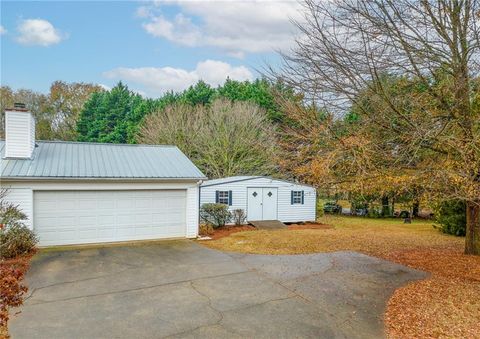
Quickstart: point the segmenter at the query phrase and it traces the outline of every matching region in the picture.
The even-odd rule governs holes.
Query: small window
[[[302,191],[292,191],[292,198],[291,200],[292,204],[302,204]]]
[[[223,204],[229,205],[229,191],[218,191],[218,203]]]

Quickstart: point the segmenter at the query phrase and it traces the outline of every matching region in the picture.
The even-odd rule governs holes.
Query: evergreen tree
[[[137,127],[142,118],[156,106],[154,100],[147,100],[129,90],[127,86],[120,82],[116,86],[109,91],[94,93],[91,97],[85,104],[77,124],[78,136],[78,141],[85,141],[115,143],[133,143]]]

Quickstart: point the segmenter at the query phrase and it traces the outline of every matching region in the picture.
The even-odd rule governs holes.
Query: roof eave
[[[273,180],[280,181],[294,185],[304,186],[306,187],[310,187],[316,190],[314,186],[306,184],[280,179],[275,178],[268,176],[253,176],[253,177],[234,180],[221,182],[216,183],[208,184],[208,182],[200,185],[201,188],[220,185],[233,183],[252,180],[260,178],[265,178]]]
[[[206,180],[206,177],[163,177],[159,178],[151,177],[36,177],[14,176],[5,177],[1,176],[0,180],[5,181],[103,181],[166,181],[195,181]]]

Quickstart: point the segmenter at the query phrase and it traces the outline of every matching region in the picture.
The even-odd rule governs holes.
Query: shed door
[[[263,214],[263,220],[276,220],[277,218],[277,188],[263,188],[263,204],[262,208]]]
[[[186,236],[186,190],[121,190],[117,191],[34,191],[34,228],[40,238],[40,246],[92,243],[182,237]]]
[[[254,220],[277,220],[277,188],[248,188],[247,191],[248,198],[247,211],[247,220],[253,221]]]

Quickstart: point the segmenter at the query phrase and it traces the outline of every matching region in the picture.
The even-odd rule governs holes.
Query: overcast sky
[[[157,1],[153,2],[137,1],[38,1],[30,2],[1,0],[1,84],[16,88],[28,88],[47,93],[50,83],[56,80],[92,82],[110,87],[120,80],[128,84],[131,89],[155,98],[168,90],[181,90],[201,79],[212,85],[218,85],[228,77],[239,80],[251,80],[258,76],[256,71],[267,63],[276,64],[279,59],[274,50],[289,48],[292,44],[295,30],[289,19],[299,18],[298,5],[295,1]]]

